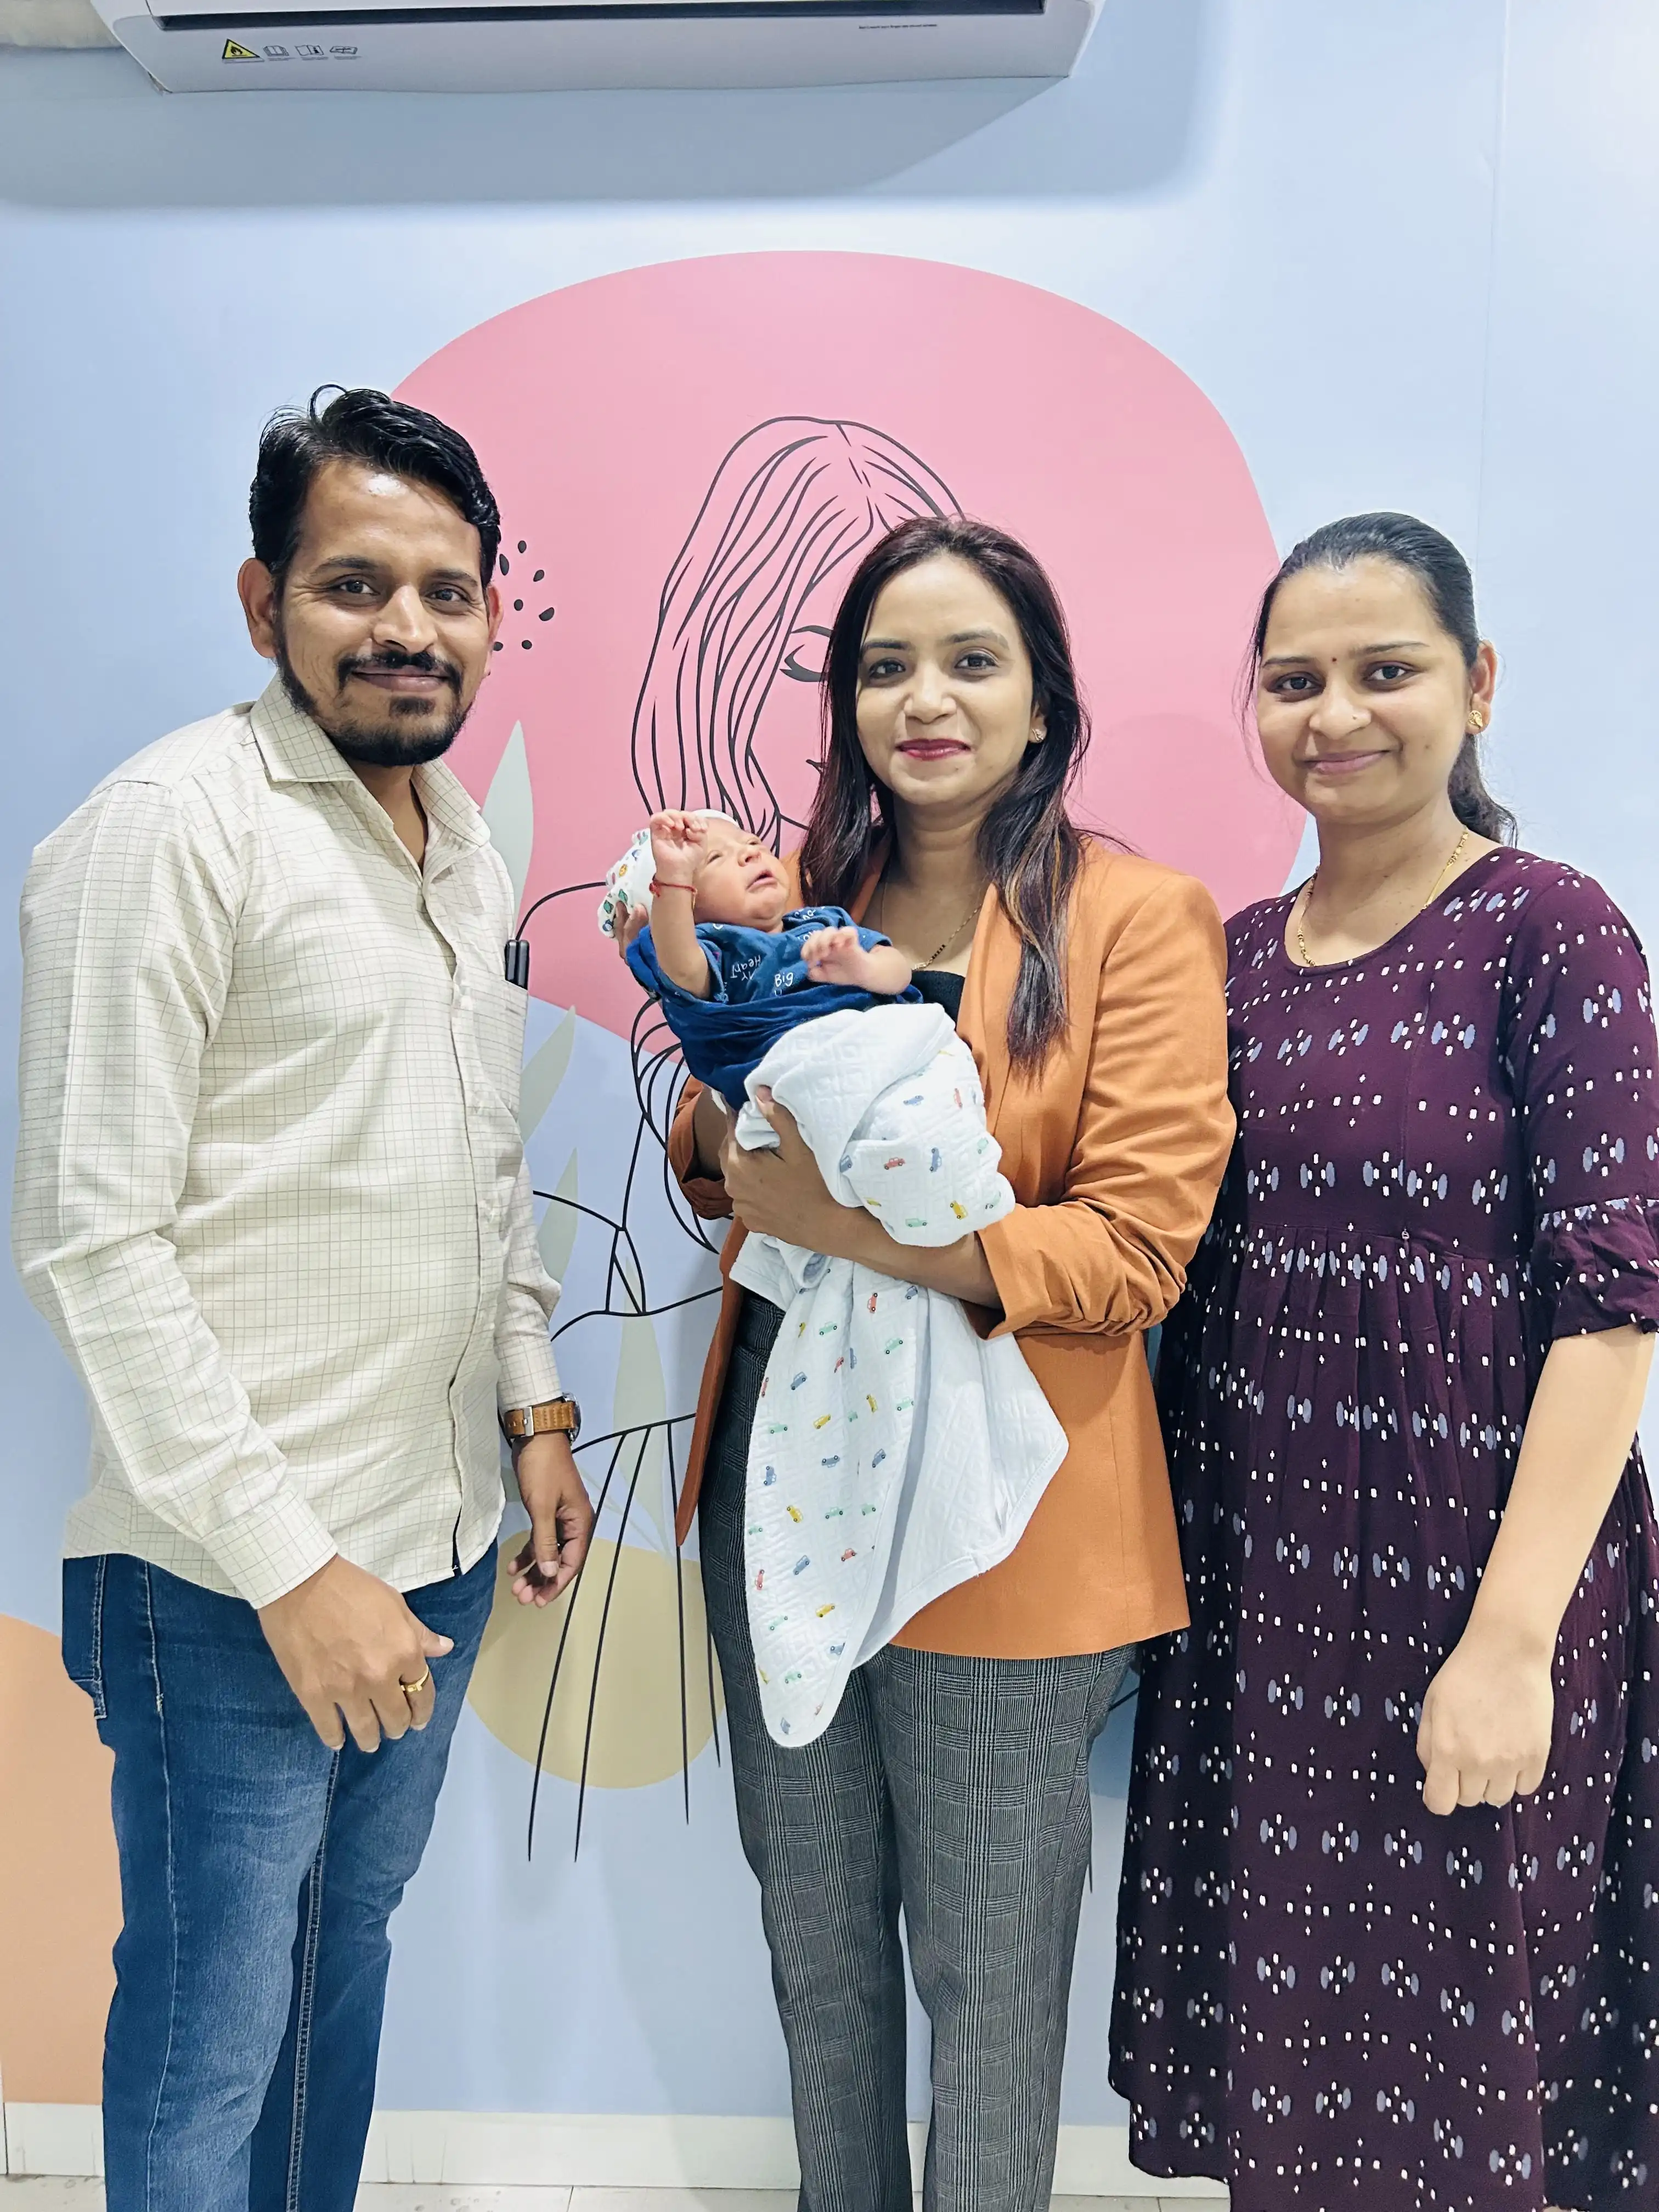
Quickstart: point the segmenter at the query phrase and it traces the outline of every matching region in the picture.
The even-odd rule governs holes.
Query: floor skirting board
[[[799,2178],[788,2120],[734,2117],[517,2114],[382,2111],[374,2117],[363,2174],[366,2182],[501,2185],[539,2185],[618,2188],[789,2189]],[[89,2175],[102,2171],[97,2106],[12,2103],[5,2106],[5,2171],[13,2175]],[[1129,2165],[1127,2128],[1108,2126],[1061,2126],[1055,2186],[1058,2195],[1222,2199],[1220,2185],[1152,2179]],[[919,2160],[922,2130],[912,2127],[913,2152]]]

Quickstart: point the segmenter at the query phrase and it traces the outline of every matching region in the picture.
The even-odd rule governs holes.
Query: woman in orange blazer
[[[688,1085],[672,1131],[670,1158],[692,1205],[705,1217],[737,1216],[723,1267],[747,1231],[763,1231],[963,1298],[988,1333],[1014,1333],[1072,1447],[1010,1559],[929,1605],[853,1677],[830,1729],[802,1748],[773,1744],[762,1724],[747,1620],[742,1538],[749,1431],[779,1312],[727,1281],[696,1424],[682,1533],[700,1501],[702,1577],[724,1679],[741,1835],[757,1878],[791,2067],[805,2212],[909,2212],[901,1905],[916,1987],[932,2021],[933,2098],[924,2200],[929,2212],[1029,2212],[1048,2203],[1071,1966],[1090,1845],[1089,1753],[1135,1644],[1187,1622],[1175,1521],[1142,1338],[1171,1308],[1210,1214],[1234,1130],[1226,1094],[1223,934],[1212,900],[1194,880],[1080,836],[1064,803],[1086,735],[1062,614],[1047,578],[1024,549],[986,526],[930,517],[903,525],[872,550],[853,580],[831,635],[826,678],[826,762],[799,866],[806,898],[848,906],[911,956],[924,994],[946,1006],[975,1055],[1017,1210],[940,1252],[895,1244],[871,1216],[834,1202],[787,1115],[775,1109],[776,1154],[734,1148],[718,1099]]]

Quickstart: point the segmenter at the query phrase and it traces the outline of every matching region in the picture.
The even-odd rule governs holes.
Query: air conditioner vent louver
[[[459,92],[799,86],[960,77],[1059,77],[1069,73],[1092,27],[1097,0],[337,0],[337,4],[227,0],[94,0],[100,17],[159,84],[171,91],[331,89]]]
[[[497,0],[448,0],[429,6],[410,5],[408,0],[388,0],[388,5],[374,7],[372,23],[553,23],[566,21],[777,21],[782,11],[779,0],[539,0],[539,4],[499,4]],[[789,19],[827,17],[863,20],[1042,15],[1044,0],[783,0]],[[254,12],[216,2],[210,11],[158,14],[154,19],[166,32],[190,28],[243,32],[252,21],[264,30],[364,22],[363,0],[341,0],[333,7],[306,9],[276,7]]]

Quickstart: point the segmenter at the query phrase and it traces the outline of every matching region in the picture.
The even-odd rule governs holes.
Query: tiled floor
[[[793,2192],[538,2188],[452,2188],[416,2185],[365,2185],[358,2197],[358,2212],[795,2212]],[[102,2212],[102,2185],[88,2179],[0,2179],[0,2212]],[[1054,2197],[1050,2212],[1194,2212],[1193,2203],[1153,2197]]]

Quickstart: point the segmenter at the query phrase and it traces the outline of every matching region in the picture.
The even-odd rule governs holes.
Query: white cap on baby
[[[654,872],[649,828],[636,832],[625,854],[608,870],[605,891],[598,909],[598,927],[602,935],[615,939],[618,914],[629,908],[642,908],[648,915],[651,906],[650,885]],[[735,818],[721,810],[703,809],[687,810],[701,817],[735,822]]]

